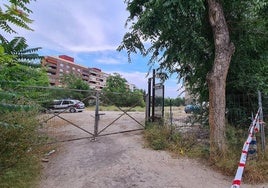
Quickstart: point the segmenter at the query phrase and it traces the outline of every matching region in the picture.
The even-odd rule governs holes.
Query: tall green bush
[[[2,173],[9,168],[14,166],[21,160],[25,159],[30,154],[38,140],[38,137],[36,133],[38,123],[36,111],[35,110],[29,111],[19,110],[21,111],[5,111],[1,110],[0,123],[0,170]]]

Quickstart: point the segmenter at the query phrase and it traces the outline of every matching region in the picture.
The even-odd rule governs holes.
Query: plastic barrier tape
[[[233,180],[231,188],[240,188],[240,186],[244,169],[246,163],[249,146],[255,133],[259,131],[260,124],[259,115],[260,110],[259,108],[257,113],[249,129],[249,134],[247,139],[243,146],[242,153],[240,159],[240,160],[236,174],[234,180]]]

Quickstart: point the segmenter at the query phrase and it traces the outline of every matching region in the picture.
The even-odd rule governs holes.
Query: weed
[[[197,158],[205,160],[209,164],[216,170],[222,172],[222,174],[229,176],[234,176],[237,169],[241,154],[241,150],[245,141],[247,135],[245,130],[240,129],[240,130],[234,128],[228,125],[226,134],[228,143],[228,150],[224,155],[220,154],[212,159],[209,156],[209,143],[205,140],[200,140],[196,138],[199,136],[192,133],[183,133],[176,131],[172,128],[168,126],[160,126],[157,124],[150,123],[146,125],[145,133],[145,137],[148,146],[154,149],[161,150],[169,150],[172,154],[181,156],[181,155],[193,158]],[[254,160],[248,159],[246,165],[245,170],[243,176],[243,181],[247,183],[254,184],[266,182],[268,181],[268,150],[265,154],[258,152],[258,158]],[[262,148],[259,145],[258,148]]]
[[[6,113],[2,113],[0,119],[0,187],[34,187],[35,181],[39,174],[40,170],[39,153],[40,155],[38,143],[40,143],[40,137],[38,136],[37,129],[39,124],[37,118],[37,111],[29,110],[31,111],[14,111]]]

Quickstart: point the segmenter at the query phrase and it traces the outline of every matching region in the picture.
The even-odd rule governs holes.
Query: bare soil
[[[195,160],[186,158],[174,158],[168,153],[164,151],[156,151],[144,146],[143,131],[135,131],[118,134],[114,134],[99,137],[94,141],[90,138],[65,142],[58,144],[54,152],[47,157],[49,162],[43,162],[43,171],[40,180],[39,188],[127,188],[131,187],[144,188],[222,188],[231,187],[233,177],[226,177],[214,171],[209,167]],[[43,127],[47,132],[58,140],[73,139],[91,136],[67,122],[59,118],[53,118]],[[108,134],[117,131],[121,131],[135,129],[141,126],[136,121],[143,123],[144,119],[144,113],[136,112],[131,112],[132,119],[128,115],[124,115],[103,131],[103,134]],[[85,112],[72,114],[70,113],[62,114],[61,116],[87,130],[94,133],[94,112],[84,111]],[[99,130],[101,130],[112,122],[122,114],[122,112],[102,112],[106,114],[101,117],[99,124]],[[241,187],[246,188],[268,188],[268,185],[248,185],[242,184]]]

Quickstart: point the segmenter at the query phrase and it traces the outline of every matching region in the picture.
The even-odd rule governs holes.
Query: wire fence
[[[238,94],[240,95],[234,94],[230,94],[227,96],[226,103],[227,101],[226,107],[227,105],[226,114],[226,118],[230,124],[236,127],[242,127],[246,126],[246,127],[251,123],[253,116],[258,110],[259,106],[258,93],[254,94],[256,95],[248,94]],[[261,98],[263,113],[263,120],[266,121],[268,120],[268,96],[262,94]]]
[[[0,91],[0,110],[5,111],[20,111],[35,110],[39,113],[38,117],[41,125],[39,131],[48,135],[51,143],[61,141],[66,141],[87,138],[94,138],[101,136],[139,130],[143,129],[145,124],[145,111],[143,97],[141,93],[129,92],[125,93],[107,92],[88,90],[71,89],[51,87],[29,86],[22,86],[18,85],[8,90]],[[0,122],[5,121],[0,118]],[[82,112],[80,113],[73,113],[75,112]]]

